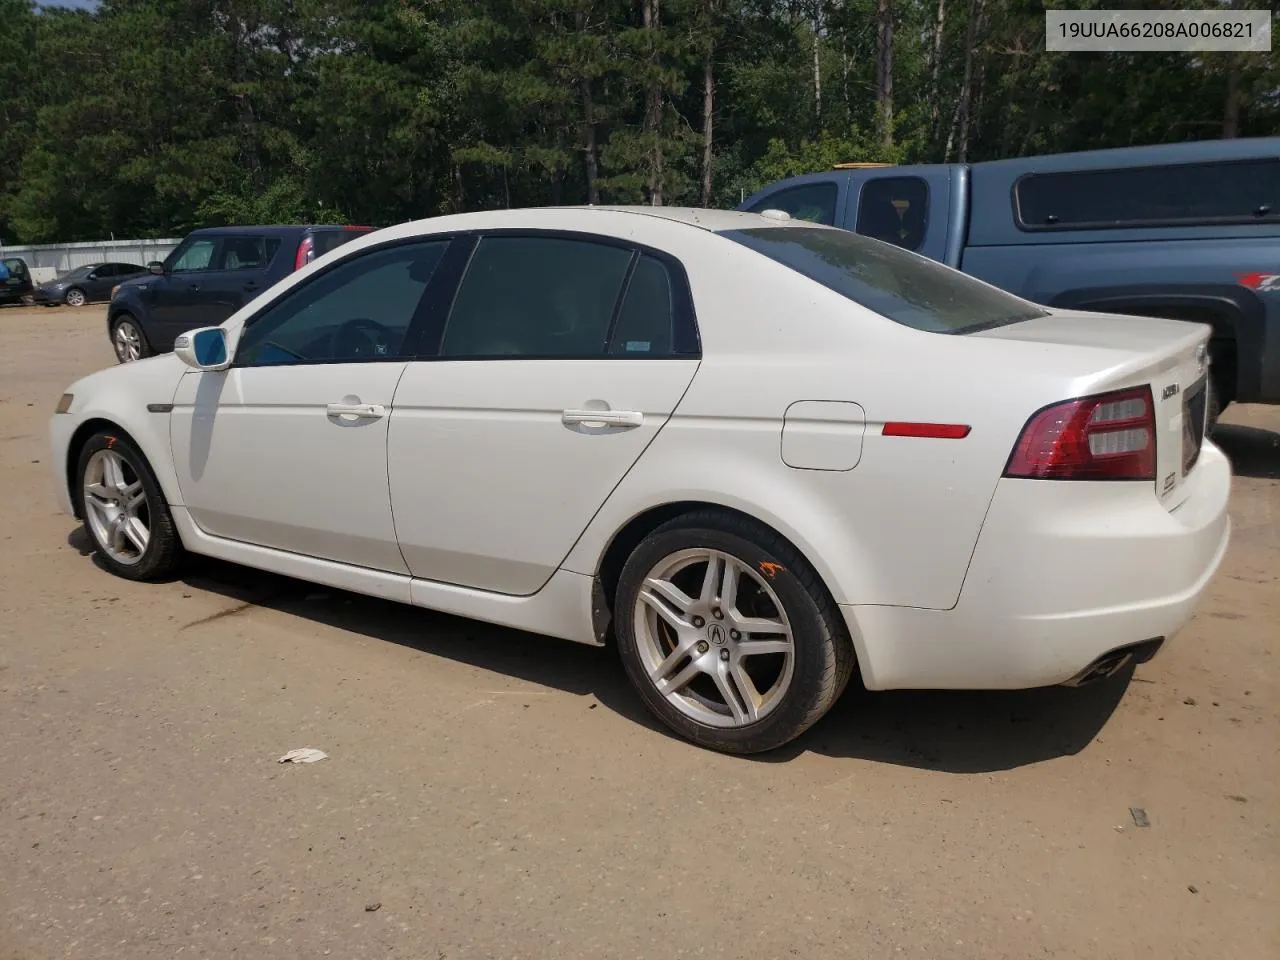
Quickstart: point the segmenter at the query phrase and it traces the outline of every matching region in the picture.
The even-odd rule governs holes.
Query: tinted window
[[[117,268],[115,264],[103,264],[94,269],[94,273],[98,279],[109,279],[117,276]]]
[[[675,308],[672,283],[666,267],[655,258],[645,255],[638,260],[625,296],[610,344],[609,354],[619,356],[670,356],[674,351]]]
[[[1146,224],[1270,220],[1280,217],[1280,160],[1178,165],[1032,175],[1020,179],[1015,186],[1017,216],[1021,226],[1038,229],[1129,226]]]
[[[586,241],[546,237],[484,237],[478,244],[459,289],[440,345],[442,357],[579,357],[604,355],[611,322],[633,253],[627,249]]]
[[[281,244],[279,237],[230,236],[223,238],[218,269],[231,270],[261,269],[268,266]]]
[[[288,294],[251,321],[237,348],[236,366],[385,360],[399,356],[409,327],[429,281],[449,244],[446,239],[398,246],[359,255],[324,272]]]
[[[16,259],[7,259],[3,261],[5,265],[14,277],[27,277],[27,268],[24,260]]]
[[[863,236],[841,230],[798,227],[782,227],[728,232],[723,235],[791,268],[855,302],[894,321],[920,330],[945,333],[963,333],[1047,315],[1040,308],[948,267]]]
[[[96,265],[85,265],[73,269],[62,277],[66,280],[82,280],[88,277],[90,273],[94,271]]]
[[[314,257],[317,258],[345,243],[355,239],[370,231],[363,230],[340,229],[336,230],[315,231],[312,235],[314,247]]]
[[[207,270],[210,266],[217,243],[215,239],[202,237],[186,241],[174,252],[172,262],[168,269],[172,273],[181,273]]]
[[[834,225],[838,188],[834,182],[817,182],[785,189],[770,195],[752,206],[749,212],[759,212],[770,209],[786,211],[793,218],[829,225]]]
[[[884,177],[870,180],[863,184],[860,194],[856,228],[857,232],[913,251],[918,250],[925,237],[929,196],[927,183],[919,177]]]
[[[125,264],[116,264],[117,276],[127,276],[146,272],[146,267],[136,264],[123,263]]]

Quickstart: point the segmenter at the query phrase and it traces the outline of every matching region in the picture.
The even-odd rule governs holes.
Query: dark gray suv
[[[113,293],[108,310],[108,333],[118,360],[123,363],[172,350],[175,337],[194,328],[219,324],[263,291],[317,257],[372,229],[364,226],[295,225],[291,226],[243,226],[199,229],[190,233],[164,261],[151,263],[147,274],[121,284]]]

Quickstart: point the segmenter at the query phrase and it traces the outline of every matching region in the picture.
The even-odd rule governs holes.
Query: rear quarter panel
[[[947,609],[955,605],[987,507],[1017,435],[1030,413],[1078,385],[1067,367],[1050,359],[1031,370],[1025,360],[1035,347],[917,332],[879,317],[761,257],[749,273],[735,271],[736,258],[702,263],[689,271],[705,350],[702,365],[672,418],[602,508],[564,564],[572,571],[594,575],[611,538],[631,519],[652,507],[679,501],[701,501],[746,512],[785,535],[815,567],[838,603],[902,605]],[[844,472],[789,468],[781,458],[781,428],[788,405],[800,400],[843,401],[861,404],[866,416],[862,454],[855,468]],[[886,420],[966,423],[974,428],[963,441],[884,437],[880,432]]]

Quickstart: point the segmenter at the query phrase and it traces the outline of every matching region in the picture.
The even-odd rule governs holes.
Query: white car
[[[281,282],[223,323],[180,336],[174,353],[100,371],[71,385],[50,422],[62,506],[82,519],[105,567],[131,580],[167,577],[186,550],[366,594],[594,645],[614,634],[628,674],[649,709],[683,737],[716,749],[747,754],[792,740],[828,711],[856,670],[866,688],[1019,688],[1094,680],[1149,656],[1187,621],[1228,546],[1229,462],[1204,435],[1207,326],[1174,321],[1048,310],[904,250],[856,234],[771,215],[645,207],[510,210],[442,217],[381,230],[341,247]]]

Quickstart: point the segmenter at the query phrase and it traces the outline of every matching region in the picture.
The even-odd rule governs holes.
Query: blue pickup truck
[[[1042,156],[969,164],[899,166],[855,163],[774,183],[745,200],[740,210],[775,210],[875,237],[952,266],[1028,299],[1049,306],[1197,321],[1211,326],[1211,423],[1230,401],[1280,404],[1280,137],[1193,142]]]

